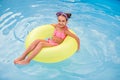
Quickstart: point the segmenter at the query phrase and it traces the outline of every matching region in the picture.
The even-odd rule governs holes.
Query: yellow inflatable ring
[[[76,40],[73,38],[69,36],[68,35],[65,39],[60,45],[52,47],[43,48],[33,59],[34,60],[40,62],[49,63],[53,63],[65,60],[66,59],[73,55],[76,51],[78,46]],[[52,36],[52,35],[54,31],[54,27],[51,25],[44,25],[39,27],[38,27],[32,30],[28,35],[26,39],[25,43],[26,49],[34,40],[39,39],[46,39]],[[74,33],[73,30],[72,32]]]

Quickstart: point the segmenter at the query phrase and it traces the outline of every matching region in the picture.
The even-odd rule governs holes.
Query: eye
[[[58,22],[61,22],[61,20],[58,20]]]
[[[65,22],[65,20],[62,20],[62,22]]]

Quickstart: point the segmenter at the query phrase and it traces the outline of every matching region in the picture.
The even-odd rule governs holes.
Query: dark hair
[[[59,16],[61,15],[65,17],[67,21],[71,16],[71,13],[67,13],[61,12],[57,12],[56,15]]]
[[[73,14],[69,13],[65,13],[69,19],[70,17],[71,19],[71,15]]]

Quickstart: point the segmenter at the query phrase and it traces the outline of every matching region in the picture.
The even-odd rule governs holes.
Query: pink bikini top
[[[61,32],[57,30],[54,31],[54,36],[58,37],[62,39],[64,39],[66,36],[67,35],[63,32]]]

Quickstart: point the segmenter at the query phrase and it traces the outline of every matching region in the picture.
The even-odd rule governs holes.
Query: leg
[[[45,47],[52,47],[53,45],[47,42],[39,42],[39,43],[34,49],[30,55],[24,60],[17,62],[17,64],[28,64],[38,53],[38,51],[39,53],[41,49]]]
[[[48,42],[44,40],[37,40],[33,41],[33,42],[26,50],[21,56],[14,60],[14,64],[15,63],[18,61],[24,60],[25,58],[28,54],[29,53],[37,46],[39,42]]]

